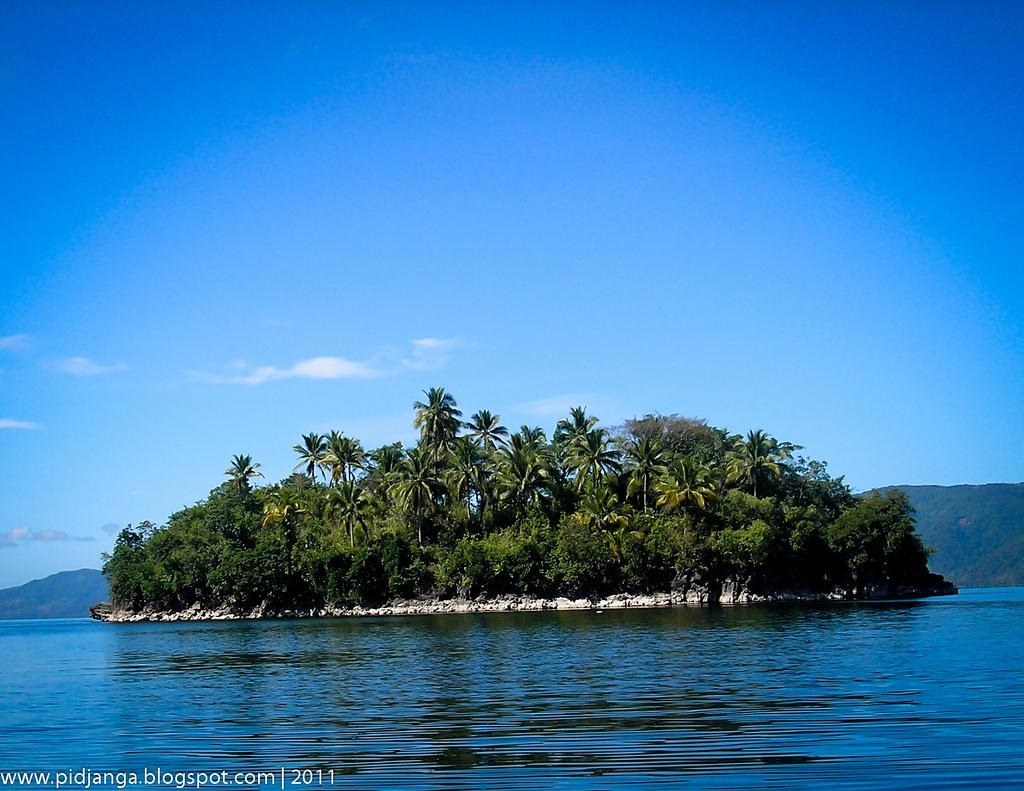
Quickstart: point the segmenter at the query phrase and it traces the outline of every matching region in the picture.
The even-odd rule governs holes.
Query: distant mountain
[[[929,562],[931,570],[942,574],[960,587],[1024,585],[1024,483],[1011,484],[962,485],[954,486],[897,486],[906,493],[917,510],[917,529],[927,547],[936,550]]]
[[[0,590],[0,620],[13,619],[62,618],[88,617],[90,606],[108,599],[108,589],[106,581],[101,572],[95,569],[81,569],[73,571],[64,571],[15,587]]]

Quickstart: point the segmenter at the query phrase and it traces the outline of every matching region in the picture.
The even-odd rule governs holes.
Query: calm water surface
[[[334,770],[334,779],[305,785],[324,788],[645,787],[731,788],[736,787],[949,788],[1024,787],[1024,588],[967,590],[959,596],[917,602],[472,615],[205,624],[105,625],[84,620],[0,622],[0,770],[279,770],[283,767]]]

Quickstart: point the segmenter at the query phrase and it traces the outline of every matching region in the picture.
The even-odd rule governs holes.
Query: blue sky
[[[110,4],[5,4],[0,9],[0,283],[0,586],[98,562],[116,526],[166,515],[206,495],[236,451],[252,453],[272,480],[289,473],[300,433],[337,427],[369,444],[411,438],[411,403],[429,385],[447,386],[467,411],[490,407],[509,425],[552,423],[574,403],[586,403],[608,424],[649,411],[678,412],[741,431],[756,426],[803,445],[859,489],[885,484],[1014,481],[1024,479],[1024,273],[1024,149],[1024,7],[1010,3],[654,4]]]

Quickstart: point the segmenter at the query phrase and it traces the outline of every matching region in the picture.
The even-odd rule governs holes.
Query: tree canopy
[[[443,388],[431,388],[412,407],[420,439],[412,448],[395,443],[368,450],[341,431],[303,435],[295,446],[297,472],[278,482],[255,486],[261,467],[248,454],[235,454],[224,474],[228,478],[202,501],[174,514],[159,528],[146,521],[122,531],[104,565],[115,603],[128,607],[183,608],[191,605],[249,607],[262,603],[287,606],[386,601],[395,597],[520,593],[575,596],[666,590],[680,572],[720,579],[739,575],[761,590],[796,589],[863,596],[883,586],[916,585],[927,577],[927,554],[914,529],[913,508],[899,491],[856,498],[841,478],[830,475],[824,462],[794,456],[800,447],[757,429],[740,436],[700,420],[650,414],[610,429],[580,406],[556,424],[551,435],[533,425],[510,433],[497,414],[482,408],[464,422],[455,397]]]

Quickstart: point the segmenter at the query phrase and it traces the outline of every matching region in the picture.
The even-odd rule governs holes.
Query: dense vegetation
[[[800,448],[755,430],[742,437],[680,416],[649,415],[609,430],[579,407],[558,423],[550,437],[540,427],[524,426],[513,434],[490,411],[478,411],[465,421],[452,395],[435,387],[413,406],[420,439],[412,449],[393,444],[370,450],[339,432],[305,435],[296,447],[296,473],[277,484],[255,488],[261,466],[245,455],[234,456],[223,483],[203,501],[174,514],[162,528],[146,522],[123,530],[104,566],[116,605],[178,609],[197,603],[207,606],[315,606],[326,603],[376,602],[425,594],[469,596],[508,593],[575,596],[666,590],[679,571],[709,579],[743,578],[755,589],[847,590],[859,596],[880,585],[918,584],[927,574],[927,555],[914,530],[912,508],[902,492],[858,498],[821,463],[794,456]]]
[[[966,586],[1008,586],[1024,584],[1024,483],[947,486],[898,486],[910,499],[917,511],[917,526],[924,542],[935,550],[930,563],[939,572]]]

